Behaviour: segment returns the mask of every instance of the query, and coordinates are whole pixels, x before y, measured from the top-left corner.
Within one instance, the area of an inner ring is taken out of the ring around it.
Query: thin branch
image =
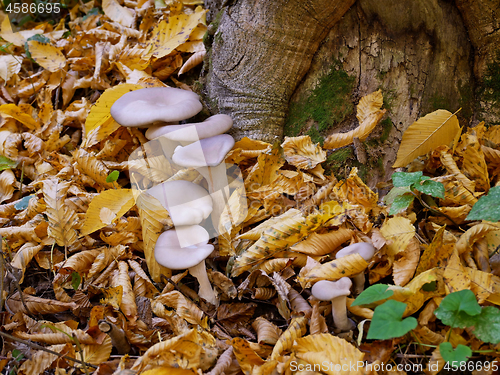
[[[98,367],[92,364],[84,362],[75,358],[70,357],[57,352],[51,350],[27,340],[21,339],[1,331],[0,332],[0,336],[22,343],[34,349],[40,350],[53,354],[70,361],[78,363],[84,366],[88,366],[97,369]]]

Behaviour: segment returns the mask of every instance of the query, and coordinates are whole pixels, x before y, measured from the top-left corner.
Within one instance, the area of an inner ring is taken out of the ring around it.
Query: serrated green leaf
[[[29,203],[29,202],[34,196],[33,194],[24,197],[13,205],[16,210],[24,210],[28,207]]]
[[[421,192],[428,195],[439,198],[444,198],[445,189],[443,184],[441,182],[429,180],[426,180],[421,183],[417,183],[411,186]]]
[[[478,201],[474,205],[468,215],[466,220],[485,220],[495,222],[500,221],[500,186],[497,186],[490,189],[487,195],[480,197]]]
[[[392,177],[393,185],[396,187],[402,187],[409,186],[418,182],[420,182],[423,175],[422,171],[417,171],[419,172],[411,172],[413,173],[405,172],[397,172],[393,173],[391,179]]]
[[[390,209],[389,214],[390,215],[394,215],[403,211],[406,210],[413,201],[415,197],[413,194],[404,194],[404,195],[396,197],[393,202]]]
[[[351,305],[352,306],[366,305],[389,298],[394,294],[394,290],[388,290],[389,285],[381,284],[377,284],[369,287],[360,294]]]
[[[451,293],[442,300],[439,306],[434,312],[435,316],[441,320],[446,325],[456,328],[464,328],[473,325],[474,321],[473,317],[479,315],[481,312],[481,308],[477,302],[476,298],[473,292],[469,290],[463,290]]]
[[[71,277],[71,284],[73,288],[75,291],[78,290],[79,287],[81,283],[81,276],[76,272],[72,272]]]
[[[119,176],[119,171],[115,170],[111,171],[113,172],[110,172],[106,179],[107,184],[108,183],[116,182]]]
[[[2,155],[0,155],[0,171],[2,171],[6,169],[11,169],[16,167],[17,166],[17,162],[10,159]]]
[[[448,342],[444,342],[439,345],[439,351],[442,357],[446,362],[451,363],[456,362],[460,363],[463,362],[467,362],[468,357],[472,356],[472,350],[468,347],[464,345],[459,344],[454,350],[452,344]]]
[[[473,328],[474,330],[473,332],[476,337],[485,342],[496,344],[500,342],[500,310],[492,306],[487,306],[482,308],[481,314],[474,316]]]
[[[405,319],[402,318],[407,305],[401,302],[393,300],[389,300],[375,308],[373,316],[367,336],[367,339],[377,339],[384,340],[402,336],[417,327],[418,323],[414,317],[409,317]]]

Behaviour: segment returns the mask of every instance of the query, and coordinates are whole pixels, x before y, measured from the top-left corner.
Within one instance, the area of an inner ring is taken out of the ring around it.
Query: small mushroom
[[[174,181],[168,181],[155,186],[146,192],[158,199],[169,213],[175,227],[182,226],[195,225],[200,223],[209,216],[212,211],[212,200],[206,189],[189,181],[178,180]]]
[[[182,125],[174,125],[152,126],[146,132],[146,136],[149,140],[162,136],[173,141],[186,142],[192,142],[222,134],[229,130],[232,126],[233,122],[230,116],[223,114],[218,114],[208,118],[202,122]]]
[[[208,232],[203,227],[196,225],[179,227],[174,230],[172,229],[164,232],[160,235],[155,245],[154,255],[157,262],[161,265],[174,270],[188,269],[189,273],[198,280],[199,286],[198,295],[213,305],[218,305],[218,300],[208,278],[205,266],[205,260],[213,250],[214,246],[207,243],[209,238]]]
[[[350,245],[338,251],[336,255],[336,259],[338,259],[352,254],[357,253],[364,259],[369,262],[375,253],[375,249],[373,245],[365,242],[361,242]],[[364,289],[365,282],[365,278],[364,273],[359,273],[353,277],[354,283],[354,291],[356,295],[361,293]]]
[[[355,323],[347,317],[346,298],[350,293],[350,288],[352,284],[351,280],[347,277],[344,277],[336,281],[321,280],[314,284],[311,290],[313,296],[319,300],[324,301],[332,301],[332,315],[335,326],[339,331],[344,332],[349,331],[355,328]]]
[[[226,204],[229,192],[229,185],[227,177],[225,163],[223,162],[226,155],[234,145],[235,141],[230,135],[222,134],[195,142],[184,147],[180,146],[176,148],[172,157],[173,161],[180,166],[196,168],[200,173],[208,182],[208,189],[213,201],[213,207],[212,220],[215,228],[218,229],[218,222]]]
[[[110,110],[111,115],[116,122],[123,126],[141,126],[150,125],[159,122],[175,122],[187,119],[197,114],[202,108],[198,95],[190,91],[168,87],[157,87],[155,88],[145,88],[129,92],[118,99],[112,106]]]

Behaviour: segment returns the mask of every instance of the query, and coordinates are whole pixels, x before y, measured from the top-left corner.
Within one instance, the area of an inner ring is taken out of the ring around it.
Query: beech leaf
[[[459,123],[457,117],[449,111],[443,110],[437,110],[421,118],[415,122],[404,132],[398,152],[396,161],[392,168],[404,167],[411,162],[417,157],[423,155],[439,146],[443,144],[447,145],[451,143],[460,130]]]

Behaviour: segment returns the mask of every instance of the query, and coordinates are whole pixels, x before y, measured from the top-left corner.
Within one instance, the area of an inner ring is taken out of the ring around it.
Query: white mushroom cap
[[[223,114],[218,114],[208,118],[202,122],[182,125],[172,125],[154,126],[149,128],[146,133],[146,137],[151,140],[160,136],[163,136],[170,140],[182,142],[195,142],[199,140],[222,134],[229,130],[232,126],[233,122],[230,116]]]
[[[234,145],[235,141],[230,135],[222,134],[195,142],[184,147],[178,146],[175,150],[172,159],[175,163],[181,166],[198,168],[207,166],[211,167],[219,165],[224,159],[226,155]]]
[[[158,121],[167,122],[173,122],[187,119],[197,114],[202,108],[198,95],[190,91],[168,87],[157,87],[155,88],[145,88],[129,92],[118,99],[112,106],[110,112],[114,120],[123,126],[142,126],[152,124]]]
[[[196,266],[207,258],[214,249],[214,245],[207,244],[209,237],[208,232],[201,226],[195,225],[193,226],[180,227],[174,230],[173,229],[163,232],[159,237],[156,243],[154,251],[155,258],[158,263],[163,266],[173,270],[187,269]],[[190,245],[181,248],[181,244],[186,238],[190,239]]]
[[[356,243],[348,246],[344,248],[337,252],[336,257],[338,259],[352,254],[357,253],[364,259],[369,262],[373,256],[375,252],[375,248],[372,244],[364,242],[360,243]]]
[[[348,296],[350,293],[350,289],[352,284],[351,280],[347,277],[343,277],[337,281],[333,281],[323,280],[316,282],[313,286],[311,290],[313,296],[319,300],[324,301],[330,301],[340,296]]]
[[[188,181],[178,180],[174,181],[168,181],[153,187],[146,192],[155,197],[168,211],[175,226],[182,226],[199,224],[211,214],[213,208],[212,199],[206,190],[200,186]]]

